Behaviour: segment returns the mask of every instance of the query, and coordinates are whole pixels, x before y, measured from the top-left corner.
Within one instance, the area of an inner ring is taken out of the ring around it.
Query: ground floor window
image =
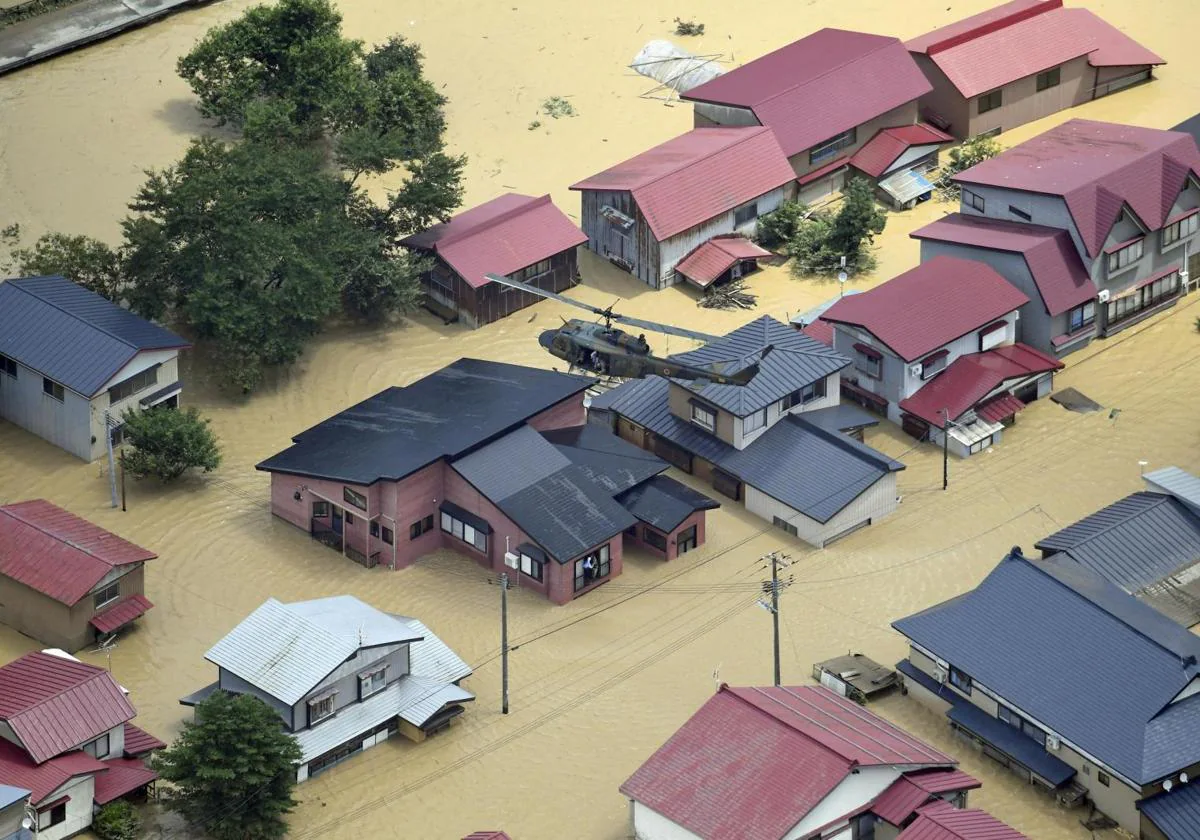
[[[607,577],[610,572],[610,547],[606,543],[595,552],[575,561],[574,574],[574,590],[578,591],[586,587],[595,581]]]
[[[978,453],[991,446],[993,442],[993,436],[987,436],[971,444],[968,451],[972,454]]]
[[[973,683],[971,677],[964,672],[952,666],[949,672],[950,683],[964,693],[970,695],[972,692]]]
[[[998,719],[1029,737],[1041,745],[1045,747],[1046,735],[1045,731],[1035,725],[1010,708],[998,703]]]
[[[386,526],[382,528],[382,539],[385,544],[392,545],[394,544],[394,534],[392,530]]]
[[[520,557],[520,567],[521,573],[539,582],[543,580],[543,560],[521,550]]]
[[[1091,325],[1094,321],[1095,315],[1095,305],[1094,301],[1089,301],[1069,311],[1068,331],[1072,333]]]
[[[38,827],[39,831],[47,829],[55,825],[65,822],[67,803],[64,801],[38,813]]]
[[[109,434],[111,445],[114,447],[118,447],[124,442],[125,436],[124,424],[111,428]]]
[[[448,533],[478,550],[482,552],[487,552],[487,536],[482,529],[467,523],[445,511],[441,511],[441,531]]]
[[[677,536],[677,553],[682,554],[687,552],[696,547],[697,543],[697,526],[694,525],[679,532]]]
[[[871,813],[867,813],[858,815],[852,822],[852,836],[853,840],[874,840],[876,835],[875,831],[876,819],[875,815]]]
[[[349,757],[361,751],[363,738],[359,736],[314,759],[308,764],[308,777],[312,778],[321,772],[334,766]]]
[[[783,530],[795,537],[798,537],[798,529],[796,525],[784,519],[777,516],[774,516],[772,521],[774,526]]]
[[[414,522],[410,525],[410,540],[414,540],[433,529],[433,522],[434,516],[428,515],[421,520]]]
[[[1107,319],[1109,325],[1125,320],[1176,295],[1179,290],[1179,271],[1174,271],[1169,274],[1153,281],[1109,303],[1107,309]]]
[[[326,518],[330,516],[330,503],[326,501],[314,501],[312,504],[312,516],[315,518]]]
[[[653,548],[665,553],[667,548],[667,540],[665,535],[647,526],[643,528],[643,542]]]

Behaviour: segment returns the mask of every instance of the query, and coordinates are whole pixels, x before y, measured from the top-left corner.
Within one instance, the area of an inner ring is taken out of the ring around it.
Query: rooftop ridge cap
[[[926,46],[924,54],[932,58],[936,54],[1004,29],[1023,21],[1063,7],[1063,0],[1037,0],[1037,4],[1010,13],[994,20],[979,24],[955,35],[948,36],[942,40],[933,42]]]
[[[816,709],[816,705],[784,687],[779,686],[784,692],[809,708],[810,713],[806,714],[804,709],[794,707],[777,698],[771,696],[761,687],[755,686],[751,689],[760,694],[768,700],[778,705],[826,733],[830,736],[860,749],[872,758],[883,763],[887,763],[884,757],[865,747],[852,743],[849,738],[834,731],[827,725],[811,716],[822,710]],[[853,765],[857,765],[861,762],[842,755],[807,733],[802,732],[794,727],[790,727],[809,739],[825,747]],[[832,717],[826,713],[826,717]]]
[[[797,727],[788,723],[775,714],[743,697],[739,692],[744,691],[752,691],[762,694],[768,699],[781,705],[786,709],[791,709],[787,705],[768,696],[762,687],[754,686],[738,687],[723,685],[722,692],[729,693],[741,703],[786,729],[805,739],[829,755],[846,764],[851,768],[857,766],[858,762],[847,758],[831,747],[823,743]]]
[[[125,339],[118,336],[109,330],[84,319],[77,314],[52,301],[48,300],[41,295],[19,284],[24,280],[55,279],[60,279],[96,295],[109,304],[129,313],[134,314],[130,311],[62,275],[43,275],[38,277],[20,278],[14,281],[5,281],[13,283],[15,287],[44,304],[60,311],[69,317],[94,329],[125,345],[137,353],[149,348],[139,348]]]
[[[633,194],[656,184],[663,179],[673,176],[685,169],[726,151],[742,143],[759,136],[765,132],[771,131],[767,126],[760,124],[755,126],[733,126],[724,128],[713,126],[694,128],[660,145],[664,145],[694,131],[707,129],[714,132],[726,133],[733,137],[730,141],[695,158],[681,163],[643,183],[623,189],[611,188],[615,191],[627,191]],[[734,137],[735,132],[743,136]]]
[[[900,39],[893,36],[883,36],[851,30],[844,30],[833,27],[825,27],[805,37],[811,37],[819,32],[827,30],[831,31],[850,32],[859,35],[865,35],[887,39],[881,43],[869,50],[850,58],[846,59],[824,71],[811,76],[757,102],[749,108],[752,110],[759,105],[767,103],[794,91],[799,88],[804,87],[835,73],[843,70],[848,66],[867,57],[875,54],[897,43],[903,48],[903,43]]]
[[[865,444],[860,444],[861,449],[847,442],[853,440],[847,435],[826,429],[806,419],[802,413],[786,415],[793,421],[802,424],[805,429],[821,437],[836,447],[853,456],[869,463],[886,472],[890,472],[892,459],[880,453]]]
[[[536,197],[527,197],[527,200],[500,213],[495,216],[472,227],[448,235],[433,243],[434,251],[443,246],[449,246],[466,238],[477,235],[534,208],[550,202],[551,198],[549,194]],[[510,191],[494,200],[510,195],[518,196],[522,194]]]
[[[5,514],[27,526],[32,528],[59,542],[69,546],[87,555],[112,568],[143,561],[134,561],[119,564],[113,563],[95,553],[90,549],[71,540],[56,535],[37,523],[33,522],[13,511],[10,506],[0,507],[0,513]],[[122,538],[62,508],[59,508],[68,514],[96,528],[117,539],[128,542]],[[46,499],[38,499],[33,501],[41,501],[58,508]],[[139,548],[136,544],[128,543]]]

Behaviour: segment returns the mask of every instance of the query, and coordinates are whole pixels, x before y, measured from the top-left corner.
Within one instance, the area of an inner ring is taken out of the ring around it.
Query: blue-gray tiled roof
[[[659,475],[617,496],[618,501],[638,519],[661,531],[670,533],[696,511],[714,509],[720,506],[718,502],[665,475]]]
[[[739,360],[747,363],[761,359],[758,374],[745,386],[679,382],[706,401],[741,417],[762,409],[850,364],[850,359],[831,348],[768,316],[764,316],[696,350],[672,356],[676,360],[690,364],[701,365]],[[763,351],[769,347],[770,351],[764,356]]]
[[[1200,837],[1200,789],[1193,780],[1185,784],[1178,784],[1173,790],[1139,802],[1137,806],[1169,840],[1195,840]]]
[[[63,277],[50,276],[8,280],[0,284],[0,354],[7,356],[86,397],[93,396],[140,351],[185,348],[188,342],[166,329],[142,318]]]
[[[522,424],[529,418],[586,389],[594,379],[490,361],[464,358],[407,386],[390,388],[297,435],[292,446],[258,464],[257,469],[363,484],[400,479],[441,458],[456,458]]]
[[[1200,760],[1200,694],[1171,702],[1199,673],[1200,638],[1082,566],[1069,561],[1028,559],[1009,555],[971,592],[895,622],[892,626],[909,639],[962,670],[1022,712],[1034,718],[1136,784],[1148,784]]]

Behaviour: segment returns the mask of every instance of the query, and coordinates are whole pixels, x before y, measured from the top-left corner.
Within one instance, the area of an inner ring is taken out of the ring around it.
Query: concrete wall
[[[40,840],[61,840],[87,829],[92,822],[95,787],[93,774],[72,779],[45,797],[43,802],[48,803],[66,796],[71,797],[66,804],[66,820],[59,824],[37,832],[36,837]]]
[[[856,142],[814,165],[809,162],[811,149],[806,149],[788,159],[797,177],[801,177],[832,162],[839,157],[852,155],[884,128],[915,124],[918,118],[918,100],[912,100],[880,115],[857,126]],[[821,143],[825,142],[831,138],[822,138]]]
[[[86,461],[93,460],[90,425],[90,407],[87,398],[64,388],[64,400],[60,402],[43,392],[43,377],[39,372],[18,363],[17,378],[0,373],[0,416]]]
[[[11,578],[0,576],[0,622],[45,644],[73,653],[95,641],[97,633],[88,623],[95,614],[93,595],[89,593],[73,606],[65,605]],[[120,597],[136,594],[144,594],[144,569],[142,564],[135,564],[116,577],[120,580]]]
[[[821,547],[846,530],[869,520],[877,522],[895,510],[898,504],[896,489],[896,472],[886,474],[826,523],[819,523],[750,485],[745,485],[745,508],[770,523],[776,517],[786,520],[797,527],[799,538],[811,545]]]

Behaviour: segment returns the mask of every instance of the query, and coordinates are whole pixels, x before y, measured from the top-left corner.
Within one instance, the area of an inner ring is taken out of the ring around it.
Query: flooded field
[[[714,690],[715,682],[764,683],[771,678],[769,615],[755,606],[766,551],[786,550],[796,582],[783,595],[784,681],[806,682],[812,662],[852,649],[892,663],[905,653],[890,621],[971,588],[1014,544],[1025,545],[1140,486],[1138,461],[1200,470],[1200,398],[1195,369],[1200,360],[1199,294],[1168,312],[1072,357],[1056,386],[1075,386],[1107,410],[1079,416],[1044,400],[1028,407],[998,450],[951,463],[950,492],[941,491],[941,452],[884,426],[867,441],[909,465],[899,478],[904,501],[896,515],[824,551],[808,549],[731,504],[711,514],[707,545],[670,566],[630,552],[622,577],[565,608],[517,591],[512,607],[512,714],[500,715],[499,592],[473,563],[446,553],[399,573],[359,568],[268,513],[268,481],[252,464],[284,447],[292,434],[390,385],[407,383],[463,355],[549,367],[534,336],[567,309],[550,302],[474,333],[418,314],[409,322],[377,328],[331,327],[293,369],[247,401],[232,401],[208,387],[202,355],[189,358],[184,399],[211,416],[226,456],[219,473],[168,489],[131,484],[128,513],[111,509],[102,465],[88,465],[0,421],[0,500],[44,497],[158,552],[147,572],[147,593],[157,606],[111,652],[114,676],[131,691],[141,725],[167,739],[184,716],[177,699],[213,679],[204,651],[269,595],[286,601],[348,592],[390,611],[419,616],[477,668],[467,684],[480,698],[450,731],[422,745],[391,741],[301,786],[292,837],[458,838],[476,828],[504,828],[517,840],[625,837],[628,812],[616,787]],[[576,4],[552,0],[373,2],[342,0],[348,32],[371,42],[399,32],[422,43],[429,73],[450,97],[450,145],[469,156],[467,203],[481,202],[507,189],[552,196],[572,216],[579,208],[566,185],[688,128],[691,108],[639,98],[652,84],[624,67],[647,39],[669,37],[675,15],[704,21],[708,33],[683,45],[743,61],[825,25],[909,36],[983,9],[987,2],[827,0],[733,4],[708,0]],[[0,226],[19,221],[31,239],[49,228],[111,238],[145,168],[172,164],[190,136],[205,129],[173,64],[209,26],[237,16],[249,2],[227,0],[0,80]],[[1193,0],[1083,2],[1169,59],[1158,81],[1072,111],[1070,115],[1169,127],[1192,113],[1200,99],[1200,59],[1192,41],[1200,15]],[[755,313],[701,311],[681,289],[653,293],[611,267],[585,255],[579,298],[634,314],[720,333],[762,313],[784,318],[837,294],[836,283],[794,280],[781,268],[766,269],[750,282],[760,304]],[[1077,819],[952,740],[944,720],[895,695],[873,707],[952,754],[985,783],[970,799],[1037,840],[1088,838]],[[851,286],[872,285],[917,263],[917,247],[907,233],[950,208],[932,203],[888,220],[875,276],[852,279]],[[580,115],[526,129],[542,99],[568,96]],[[37,647],[33,641],[0,627],[0,662]],[[1067,114],[1005,134],[1006,144],[1026,139]],[[657,350],[685,350],[685,342],[663,337]]]

